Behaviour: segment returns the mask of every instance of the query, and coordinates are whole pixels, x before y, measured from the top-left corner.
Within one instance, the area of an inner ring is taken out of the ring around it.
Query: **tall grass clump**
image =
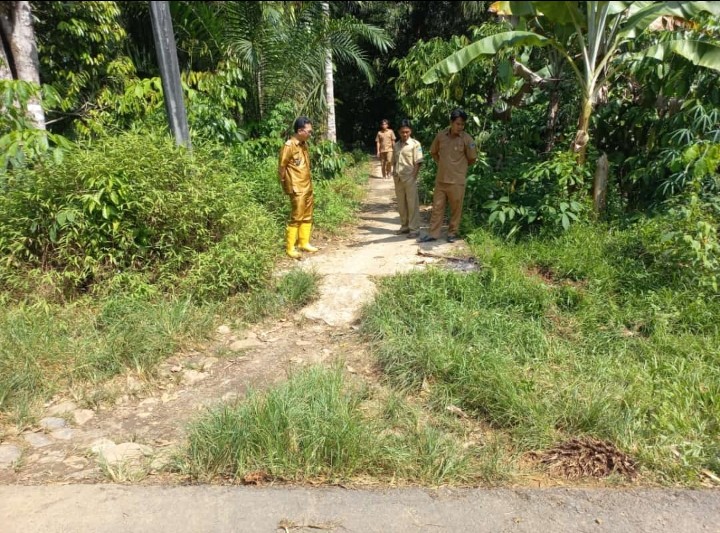
[[[184,470],[196,479],[210,479],[219,476],[242,480],[247,476],[292,481],[349,479],[353,477],[416,480],[436,482],[468,476],[469,456],[451,435],[432,425],[420,423],[416,417],[405,417],[401,421],[386,408],[387,402],[381,402],[382,408],[372,407],[373,399],[367,388],[347,380],[339,368],[312,367],[294,374],[288,381],[265,392],[253,392],[239,404],[222,406],[199,419],[190,427],[188,448],[180,462]],[[411,411],[404,404],[401,409],[406,414]]]
[[[545,447],[573,436],[590,436],[610,440],[640,460],[648,475],[671,481],[697,481],[703,468],[718,473],[717,453],[720,436],[720,371],[718,321],[720,306],[718,299],[693,287],[678,285],[643,252],[642,239],[631,231],[578,225],[561,237],[508,244],[481,230],[472,235],[471,244],[483,267],[479,273],[460,274],[436,270],[407,274],[386,280],[375,303],[368,308],[363,328],[374,341],[381,363],[397,385],[413,388],[429,383],[437,402],[451,402],[508,435],[517,453]]]
[[[360,470],[367,470],[378,458],[372,455],[377,452],[376,432],[363,418],[359,408],[364,392],[345,388],[341,373],[315,368],[264,394],[252,394],[246,402],[235,407],[224,407],[194,426],[191,432],[189,454],[196,469],[209,474],[239,475],[251,471],[263,470],[273,477],[289,479],[331,475],[350,475]]]

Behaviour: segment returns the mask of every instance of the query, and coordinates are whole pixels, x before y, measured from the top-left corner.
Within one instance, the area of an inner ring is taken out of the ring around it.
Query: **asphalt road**
[[[91,532],[122,533],[171,532],[175,533],[220,532],[394,532],[574,532],[673,533],[720,532],[720,491],[716,490],[598,489],[500,489],[426,490],[422,489],[352,490],[337,488],[280,488],[196,486],[180,487],[102,485],[0,486],[0,533],[44,533]]]

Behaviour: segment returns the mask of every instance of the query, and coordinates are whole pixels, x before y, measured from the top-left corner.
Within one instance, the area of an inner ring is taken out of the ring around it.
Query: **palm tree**
[[[255,118],[261,120],[278,102],[291,101],[296,112],[314,116],[327,116],[326,135],[334,141],[334,107],[333,74],[334,63],[353,63],[371,83],[375,80],[373,71],[361,43],[365,42],[385,53],[392,45],[392,41],[382,29],[364,23],[350,16],[333,17],[328,2],[312,2],[228,2],[222,11],[225,47],[251,78],[253,86],[247,86],[255,104]]]
[[[286,11],[281,2],[254,2],[226,2],[219,14],[222,31],[221,38],[227,54],[236,62],[248,80],[248,92],[250,99],[247,117],[250,121],[260,121],[265,117],[268,101],[268,88],[276,81],[273,66],[282,60],[283,44],[286,39],[284,18]]]

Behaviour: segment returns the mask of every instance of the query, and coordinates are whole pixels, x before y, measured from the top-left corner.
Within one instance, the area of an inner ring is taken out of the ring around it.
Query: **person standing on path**
[[[392,129],[389,128],[389,123],[387,119],[383,119],[380,124],[380,129],[376,136],[376,153],[380,161],[383,179],[388,178],[392,170],[393,145],[397,139]]]
[[[447,241],[451,243],[457,239],[461,218],[466,184],[466,177],[468,166],[473,164],[477,158],[476,144],[473,138],[464,131],[467,115],[462,109],[454,109],[450,115],[450,127],[438,133],[431,144],[430,153],[438,166],[434,188],[431,220],[428,234],[418,239],[419,242],[428,242],[438,240],[445,212],[446,203],[450,208],[450,218],[448,230]]]
[[[313,132],[312,123],[308,117],[298,117],[295,121],[293,126],[294,134],[285,143],[280,152],[278,170],[279,177],[284,193],[290,197],[291,203],[291,219],[286,229],[286,254],[293,259],[299,259],[302,255],[295,249],[298,241],[300,250],[313,253],[319,250],[309,243],[312,227],[314,202],[310,163],[307,143]]]
[[[418,236],[420,224],[419,198],[417,180],[418,175],[423,159],[422,149],[420,143],[411,137],[412,133],[411,125],[409,119],[403,119],[400,124],[398,132],[400,140],[395,143],[393,151],[393,175],[399,215],[400,215],[401,226],[397,234],[408,234],[408,238],[413,238]]]

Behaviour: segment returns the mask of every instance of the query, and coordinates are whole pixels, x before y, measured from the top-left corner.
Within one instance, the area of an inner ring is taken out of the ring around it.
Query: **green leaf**
[[[587,26],[585,15],[578,8],[578,2],[565,1],[561,2],[545,1],[533,2],[533,4],[541,14],[549,20],[558,24],[568,24],[577,21],[583,27]]]
[[[701,41],[677,40],[673,40],[660,43],[634,55],[640,59],[647,58],[651,58],[663,61],[665,60],[665,56],[671,53],[675,53],[687,59],[696,65],[718,71],[720,71],[720,46]]]
[[[511,64],[508,60],[502,60],[498,65],[497,74],[499,79],[504,86],[509,86],[512,80],[513,76],[513,72]]]
[[[618,33],[618,39],[623,40],[627,38],[631,39],[636,37],[658,18],[662,16],[673,16],[685,19],[691,19],[705,12],[710,13],[716,16],[720,15],[720,3],[714,2],[693,2],[674,1],[670,2],[653,2],[649,3],[629,17],[624,25],[623,30]]]
[[[556,44],[553,40],[531,32],[510,31],[501,33],[484,38],[457,51],[435,65],[422,76],[422,81],[426,84],[434,83],[442,76],[446,76],[460,71],[481,55],[492,55],[505,48],[525,46],[538,46],[542,47]]]
[[[563,214],[562,217],[562,225],[565,230],[567,230],[568,229],[570,225],[570,221],[567,215],[568,214]]]

